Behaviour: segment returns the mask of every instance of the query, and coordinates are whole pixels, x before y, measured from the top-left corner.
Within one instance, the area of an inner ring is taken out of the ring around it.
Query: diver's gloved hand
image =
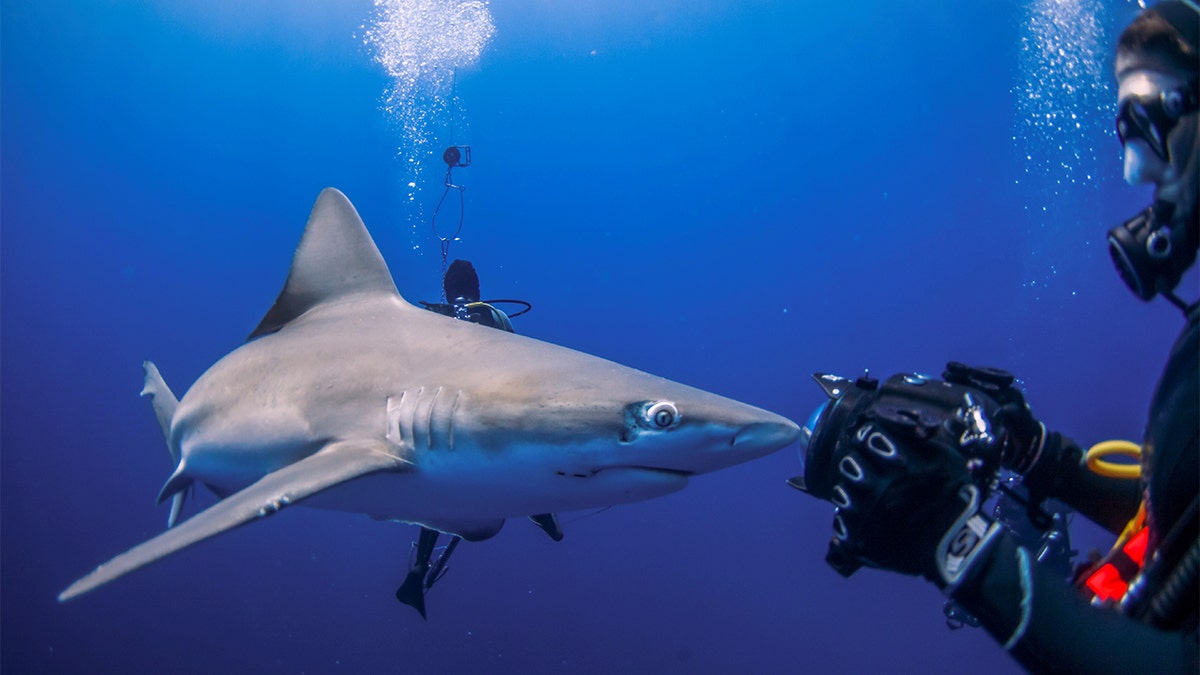
[[[1047,438],[1045,426],[1034,417],[1020,390],[1015,385],[1016,379],[1011,373],[993,368],[973,367],[956,362],[949,362],[943,375],[947,381],[975,388],[995,401],[1000,407],[989,418],[987,412],[982,412],[983,418],[989,427],[1002,435],[1001,463],[1004,467],[1022,475],[1026,474],[1038,463]]]
[[[1028,488],[1035,503],[1056,494],[1058,482],[1071,473],[1062,464],[1077,464],[1082,458],[1077,451],[1073,456],[1068,450],[1073,444],[1066,442],[1060,434],[1047,431],[1046,426],[1035,418],[1018,390],[1012,389],[1008,399],[996,414],[997,426],[1006,430],[1002,460],[1002,466],[1022,476],[1022,484]]]
[[[1000,461],[1002,466],[1022,476],[1024,486],[1028,488],[1035,503],[1058,493],[1059,482],[1073,473],[1068,465],[1077,464],[1082,458],[1078,452],[1072,453],[1073,444],[1063,438],[1060,434],[1048,432],[1044,424],[1035,418],[1022,393],[1015,385],[1015,377],[1004,371],[994,369],[970,367],[956,362],[949,362],[944,377],[949,381],[978,388],[1001,406],[989,418],[984,412],[984,418],[1000,437]]]
[[[839,455],[835,460],[839,479],[833,488],[832,502],[839,507],[834,520],[834,533],[826,560],[836,570],[847,577],[863,565],[925,577],[951,595],[999,531],[999,526],[980,513],[982,494],[972,481],[963,454],[933,438],[925,437],[922,424],[887,410],[877,410],[850,432],[849,442],[839,443]]]
[[[1008,400],[1004,402],[995,416],[997,425],[1007,431],[1002,458],[1002,466],[1024,476],[1038,463],[1046,438],[1046,427],[1035,418],[1020,392],[1014,388],[1006,392]]]

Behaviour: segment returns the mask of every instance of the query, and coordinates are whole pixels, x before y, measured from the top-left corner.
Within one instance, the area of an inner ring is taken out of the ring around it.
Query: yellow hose
[[[1086,463],[1089,469],[1102,476],[1123,479],[1139,479],[1141,475],[1141,467],[1140,462],[1142,450],[1140,445],[1129,441],[1119,440],[1111,440],[1095,444],[1086,452]],[[1126,456],[1138,462],[1134,464],[1110,462],[1103,459],[1112,455]]]

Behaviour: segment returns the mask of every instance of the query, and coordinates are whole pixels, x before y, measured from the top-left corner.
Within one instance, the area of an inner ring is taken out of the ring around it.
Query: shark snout
[[[795,423],[783,418],[776,421],[758,422],[752,423],[741,428],[731,440],[731,446],[741,452],[760,454],[767,454],[783,448],[795,442],[799,438],[800,428]]]
[[[771,454],[797,441],[800,435],[800,428],[788,419],[771,414],[763,415],[759,414],[758,421],[748,422],[738,426],[725,427],[724,432],[711,435],[708,442],[694,446],[672,463],[672,468],[694,474],[708,473]]]

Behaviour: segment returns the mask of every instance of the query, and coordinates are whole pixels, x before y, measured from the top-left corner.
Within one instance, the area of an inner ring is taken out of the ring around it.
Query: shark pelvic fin
[[[190,545],[239,526],[274,514],[281,509],[337,484],[371,473],[406,470],[410,464],[386,452],[386,445],[380,441],[356,440],[330,444],[311,456],[266,475],[258,481],[191,518],[99,566],[96,570],[75,582],[59,595],[59,601],[64,602]]]
[[[318,197],[294,256],[287,281],[275,303],[248,339],[252,339],[274,332],[316,306],[352,295],[371,294],[400,297],[387,266],[354,207],[341,192],[333,188],[325,188]]]
[[[557,514],[549,513],[548,514],[532,515],[528,518],[555,541],[560,541],[565,537],[557,518]]]
[[[193,478],[187,475],[184,464],[180,463],[161,489],[156,499],[156,504],[160,504],[169,497],[174,496],[184,495],[193,482]]]

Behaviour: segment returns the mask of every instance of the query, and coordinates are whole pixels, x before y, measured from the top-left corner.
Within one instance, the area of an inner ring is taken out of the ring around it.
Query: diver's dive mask
[[[1112,230],[1108,234],[1109,252],[1122,279],[1135,295],[1146,302],[1160,294],[1183,309],[1183,304],[1173,293],[1183,274],[1195,261],[1200,240],[1200,228],[1194,215],[1187,222],[1171,223],[1171,216],[1174,210],[1174,204],[1157,200],[1154,204]]]
[[[1168,137],[1182,116],[1200,109],[1200,97],[1195,86],[1175,89],[1151,95],[1129,97],[1121,103],[1116,120],[1116,130],[1123,146],[1135,138],[1144,140],[1156,155],[1165,162],[1170,162],[1168,142]]]

